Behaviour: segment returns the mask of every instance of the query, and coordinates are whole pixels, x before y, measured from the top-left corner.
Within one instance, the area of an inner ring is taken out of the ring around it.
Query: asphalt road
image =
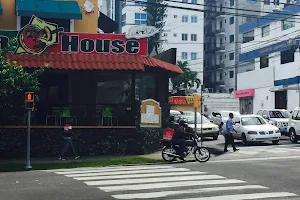
[[[62,200],[66,199],[79,200],[145,199],[162,200],[215,200],[272,199],[280,200],[287,199],[300,199],[300,193],[299,189],[300,183],[300,144],[292,144],[287,140],[282,139],[279,145],[273,145],[263,144],[248,146],[243,146],[239,144],[240,152],[231,152],[218,156],[213,157],[206,163],[191,162],[170,164],[133,166],[133,167],[126,166],[103,168],[70,169],[68,170],[19,172],[15,173],[0,173],[0,200]],[[216,141],[207,141],[204,143],[208,144],[222,147],[222,139]]]

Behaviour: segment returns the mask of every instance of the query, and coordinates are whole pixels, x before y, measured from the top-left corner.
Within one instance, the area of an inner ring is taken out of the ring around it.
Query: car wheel
[[[243,132],[242,137],[242,142],[244,145],[248,145],[249,143],[247,140],[246,136]]]
[[[289,133],[290,131],[290,141],[293,143],[297,143],[298,142],[298,138],[294,129],[290,129]]]
[[[276,140],[272,141],[273,144],[276,145],[279,143],[279,140]]]
[[[217,134],[213,136],[213,140],[217,140],[219,135],[220,134]]]

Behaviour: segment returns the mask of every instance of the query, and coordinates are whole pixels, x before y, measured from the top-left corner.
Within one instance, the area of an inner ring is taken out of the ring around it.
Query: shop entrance
[[[253,98],[247,98],[243,99],[240,99],[240,110],[241,108],[240,113],[243,114],[253,114]]]
[[[287,91],[276,91],[275,94],[275,109],[287,109]]]

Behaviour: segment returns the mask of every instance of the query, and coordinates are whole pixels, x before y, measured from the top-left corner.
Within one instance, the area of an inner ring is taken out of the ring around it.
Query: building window
[[[191,16],[191,23],[197,23],[197,16]]]
[[[182,56],[181,56],[183,60],[189,59],[188,58],[188,53],[186,52],[182,52]]]
[[[178,16],[179,15],[174,15],[174,18],[177,18]]]
[[[234,53],[230,53],[229,55],[229,59],[232,60],[234,60]]]
[[[197,41],[197,34],[191,34],[191,41]]]
[[[254,40],[254,31],[249,31],[251,32],[244,33],[243,36],[243,43],[246,43]]]
[[[268,36],[270,33],[270,26],[268,25],[263,27],[262,26],[262,30],[261,28],[262,32],[261,34],[262,36],[263,37]]]
[[[188,0],[182,0],[183,3],[188,3]]]
[[[247,2],[250,4],[256,4],[257,2],[257,0],[248,0]]]
[[[187,15],[183,15],[182,18],[182,22],[188,22],[188,16]]]
[[[274,5],[279,5],[279,0],[274,0]]]
[[[70,32],[70,19],[66,19],[50,18],[39,18],[47,22],[50,22],[56,24],[60,27],[63,27],[64,28],[64,32]],[[31,18],[32,17],[21,17],[21,28],[22,28],[28,24],[30,22]]]
[[[260,57],[260,69],[261,69],[265,68],[269,66],[269,58],[267,54],[266,56]]]
[[[196,60],[197,58],[197,54],[198,53],[194,52],[192,53],[191,54],[191,60]]]
[[[138,6],[145,6],[147,2],[146,0],[139,0],[135,2],[135,5]],[[126,1],[125,0],[125,2],[126,2]]]
[[[234,6],[234,0],[230,0],[230,6]]]
[[[294,49],[288,49],[290,50],[282,51],[280,52],[281,58],[281,64],[290,63],[290,62],[294,62],[294,51],[295,53]]]
[[[126,7],[126,1],[122,1],[122,8]]]
[[[219,75],[221,81],[223,79],[223,75],[222,71]]]
[[[270,5],[270,0],[265,0],[264,3],[266,5]]]
[[[230,43],[234,42],[234,35],[230,35]]]
[[[234,24],[234,17],[230,17],[230,24]]]
[[[295,21],[293,19],[289,18],[285,20],[284,20],[281,22],[282,26],[282,30],[285,30],[295,27]]]
[[[193,4],[197,4],[197,0],[191,0],[192,5]]]
[[[234,71],[232,69],[229,73],[230,78],[234,78]]]
[[[126,24],[126,13],[122,15],[122,26],[125,26]]]
[[[135,13],[135,24],[147,24],[147,14],[145,13]]]
[[[188,34],[184,33],[182,35],[182,41],[187,41],[188,39]]]

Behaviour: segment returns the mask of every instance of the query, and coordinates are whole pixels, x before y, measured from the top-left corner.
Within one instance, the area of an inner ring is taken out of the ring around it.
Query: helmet
[[[187,125],[186,121],[182,119],[179,121],[179,126],[184,127],[188,126]]]

